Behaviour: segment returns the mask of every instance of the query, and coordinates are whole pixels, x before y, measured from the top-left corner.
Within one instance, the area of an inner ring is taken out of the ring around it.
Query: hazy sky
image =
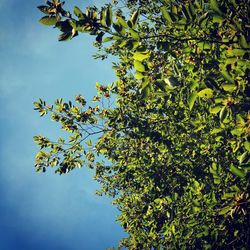
[[[38,149],[33,142],[33,136],[39,134],[54,138],[60,134],[59,127],[48,119],[42,118],[34,111],[32,103],[40,97],[49,102],[61,97],[70,100],[80,93],[89,99],[95,94],[95,82],[108,83],[115,80],[110,60],[105,62],[93,60],[91,56],[94,52],[92,45],[92,38],[83,35],[67,43],[57,43],[58,30],[40,25],[38,21],[41,15],[35,6],[43,4],[44,0],[0,0],[0,160],[0,249],[7,250],[30,250],[80,250],[100,250],[117,245],[119,240],[125,235],[116,220],[117,210],[111,205],[111,201],[104,197],[99,197],[94,194],[98,186],[92,179],[89,170],[83,168],[64,176],[55,175],[53,170],[43,174],[36,173],[34,169],[34,157]],[[91,1],[68,0],[68,7],[75,5],[82,7],[91,3]],[[99,4],[104,2],[100,0]]]

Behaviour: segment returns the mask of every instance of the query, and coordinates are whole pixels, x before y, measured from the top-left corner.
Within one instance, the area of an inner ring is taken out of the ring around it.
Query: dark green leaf
[[[221,73],[224,78],[229,82],[233,84],[234,84],[234,80],[230,75],[228,72],[229,71],[223,70],[222,69]]]
[[[97,35],[96,40],[98,43],[102,43],[102,39],[105,33],[103,32],[101,32]]]
[[[239,162],[240,164],[244,164],[247,163],[250,158],[250,153],[247,151],[243,153],[240,157]]]
[[[42,12],[46,14],[50,14],[49,11],[50,13],[50,8],[47,6],[38,6],[37,8]]]
[[[138,11],[140,10],[138,10],[134,12],[131,17],[130,20],[132,24],[132,28],[134,28],[136,25],[138,21],[140,12]]]
[[[71,39],[72,37],[72,33],[70,32],[66,33],[62,33],[59,37],[58,40],[61,41],[66,41]]]
[[[112,9],[110,5],[106,10],[105,17],[105,21],[107,26],[110,27],[112,23]]]
[[[246,174],[243,170],[239,169],[232,164],[230,166],[230,171],[237,176],[241,178],[243,178],[247,175]]]
[[[220,10],[217,0],[210,0],[210,5],[212,9],[213,10],[218,13],[218,14],[223,15],[223,12]]]

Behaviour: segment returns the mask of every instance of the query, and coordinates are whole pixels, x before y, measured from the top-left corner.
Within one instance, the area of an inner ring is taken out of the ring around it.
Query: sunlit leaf
[[[142,61],[148,58],[149,57],[149,53],[147,52],[145,53],[135,52],[133,56],[134,59],[138,61]]]
[[[129,29],[129,33],[130,33],[132,38],[136,40],[139,40],[140,36],[139,38],[139,33],[131,28]]]
[[[140,61],[136,60],[134,60],[134,66],[137,71],[141,72],[145,72],[145,67]]]
[[[204,89],[199,92],[198,93],[197,95],[202,98],[212,98],[213,96],[213,90],[209,88],[206,88]]]
[[[143,78],[144,76],[141,72],[137,71],[135,75],[135,78],[138,79],[138,80]]]
[[[170,23],[172,23],[173,22],[171,17],[168,12],[167,8],[164,6],[161,7],[161,11],[162,13],[164,18]]]
[[[250,142],[249,141],[245,141],[244,144],[245,149],[250,152]]]
[[[82,11],[76,6],[74,8],[74,13],[78,18],[82,18],[84,15]]]
[[[122,26],[126,29],[129,28],[128,24],[127,23],[123,17],[119,16],[115,17],[117,18],[117,20],[121,26]]]
[[[51,26],[56,24],[57,22],[57,18],[52,16],[45,16],[39,20],[39,22],[45,25]]]
[[[220,111],[222,108],[222,106],[218,105],[217,106],[211,107],[210,107],[209,111],[211,112],[209,113],[216,114],[219,112],[220,112]]]
[[[232,92],[236,89],[236,88],[235,84],[224,84],[221,86],[225,91]]]

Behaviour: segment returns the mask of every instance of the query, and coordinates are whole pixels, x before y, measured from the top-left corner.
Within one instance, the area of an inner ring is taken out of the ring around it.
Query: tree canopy
[[[68,138],[60,138],[54,142],[42,135],[33,137],[41,149],[36,156],[36,170],[45,172],[49,166],[55,167],[57,173],[63,174],[86,165],[95,171],[95,179],[102,185],[97,194],[111,196],[120,212],[118,219],[129,237],[120,240],[120,246],[129,249],[247,249],[250,244],[249,212],[250,204],[249,190],[250,150],[250,73],[250,30],[250,0],[182,0],[133,0],[115,1],[100,8],[93,6],[83,10],[76,6],[72,12],[64,9],[64,2],[53,0],[37,8],[45,14],[39,22],[60,29],[59,41],[71,40],[83,32],[95,37],[94,47],[98,48],[94,58],[103,60],[110,55],[116,56],[119,61],[112,64],[118,80],[108,85],[96,84],[97,94],[93,98],[93,103],[87,104],[83,95],[78,95],[71,103],[58,98],[52,106],[41,99],[33,104],[42,116],[49,114],[53,121],[61,123],[63,129],[70,133]]]

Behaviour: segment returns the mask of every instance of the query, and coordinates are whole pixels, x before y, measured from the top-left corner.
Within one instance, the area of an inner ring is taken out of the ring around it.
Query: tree
[[[95,169],[95,178],[102,186],[98,192],[112,197],[120,212],[118,219],[129,236],[120,241],[120,245],[132,249],[246,249],[250,244],[249,212],[250,202],[249,194],[250,146],[250,99],[249,70],[250,37],[249,26],[250,0],[223,0],[218,2],[214,0],[160,0],[156,1],[142,0],[113,1],[99,9],[92,7],[87,8],[85,13],[76,6],[72,12],[63,9],[64,2],[54,0],[38,7],[46,15],[39,21],[43,24],[53,26],[62,31],[58,41],[69,40],[84,32],[94,36],[96,40],[94,44],[98,50],[94,58],[104,59],[109,55],[115,55],[120,60],[112,66],[116,71],[117,81],[107,86],[96,84],[97,94],[93,99],[94,105],[87,108],[84,96],[78,95],[74,102],[65,102],[61,99],[57,100],[53,106],[41,100],[34,104],[41,116],[50,113],[52,120],[62,124],[62,128],[70,133],[69,139],[60,138],[55,143],[42,135],[33,137],[41,148],[36,157],[36,170],[45,172],[49,166],[57,166],[56,172],[62,174],[85,165]],[[116,99],[116,105],[110,105],[111,96]]]

